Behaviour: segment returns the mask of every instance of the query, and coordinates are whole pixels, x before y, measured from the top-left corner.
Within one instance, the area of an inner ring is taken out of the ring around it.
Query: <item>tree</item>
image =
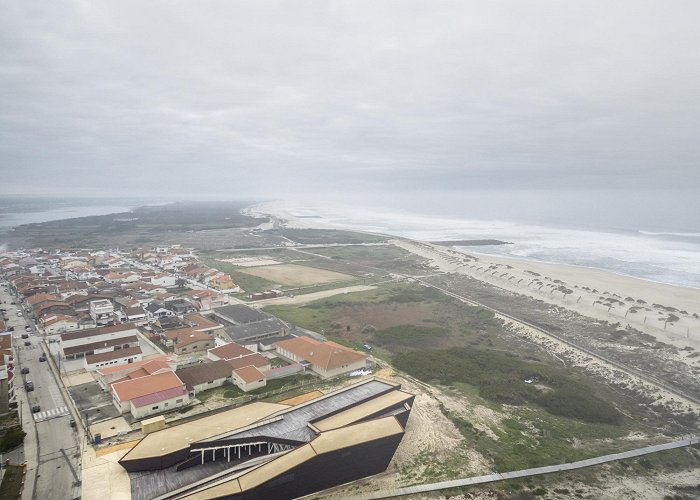
[[[183,278],[177,278],[175,283],[177,287],[182,288],[184,288],[187,283],[187,280]]]

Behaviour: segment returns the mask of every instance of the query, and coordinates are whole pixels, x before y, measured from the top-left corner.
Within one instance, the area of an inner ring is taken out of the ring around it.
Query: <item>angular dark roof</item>
[[[260,321],[269,317],[257,310],[243,304],[236,304],[215,308],[213,310],[215,314],[235,324],[245,324]]]
[[[259,321],[246,324],[229,326],[223,330],[232,341],[241,341],[249,339],[254,339],[259,336],[267,335],[281,332],[286,326],[282,321],[274,317],[269,317]]]
[[[203,363],[183,368],[176,370],[176,374],[185,384],[190,391],[195,386],[204,383],[230,377],[233,369],[231,365],[223,359],[218,361]]]

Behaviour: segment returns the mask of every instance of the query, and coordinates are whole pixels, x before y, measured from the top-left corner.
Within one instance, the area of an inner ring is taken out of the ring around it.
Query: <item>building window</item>
[[[152,410],[158,410],[159,408],[159,406],[156,406],[152,407]]]
[[[178,399],[177,398],[176,403],[179,404],[183,402],[183,399]]]

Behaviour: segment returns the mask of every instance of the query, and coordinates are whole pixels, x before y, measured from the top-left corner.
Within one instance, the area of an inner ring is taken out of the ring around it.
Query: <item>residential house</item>
[[[226,381],[231,379],[233,369],[229,363],[223,360],[200,363],[176,370],[176,374],[185,384],[191,397],[195,397],[196,393],[223,385]]]
[[[146,360],[137,361],[129,364],[100,368],[95,371],[96,378],[101,388],[105,390],[109,389],[112,383],[138,378],[168,371],[173,371],[177,363],[175,357],[163,355]]]
[[[135,419],[141,419],[148,416],[184,406],[189,403],[189,393],[185,385],[175,372],[168,371],[133,379],[112,383],[111,388],[114,406],[119,410],[121,414],[130,413]]]
[[[156,319],[172,316],[176,316],[176,314],[173,310],[161,303],[154,303],[149,304],[146,308],[146,312],[149,318]]]
[[[110,366],[128,364],[142,360],[142,351],[137,341],[137,346],[123,348],[115,346],[114,350],[106,350],[103,352],[97,352],[85,355],[84,360],[84,366],[87,371],[91,371]]]
[[[251,354],[254,352],[234,342],[232,342],[207,350],[207,358],[213,361],[234,359]]]
[[[180,328],[182,329],[169,330],[161,333],[161,337],[166,345],[172,346],[175,353],[182,354],[200,352],[206,351],[215,345],[214,339],[206,333],[190,328]]]
[[[365,354],[348,348],[333,342],[323,342],[304,336],[286,340],[275,343],[277,354],[292,361],[301,363],[303,365],[308,364],[310,369],[324,378],[332,377],[357,370],[366,367],[367,358]]]
[[[39,318],[39,325],[47,335],[51,335],[80,329],[81,327],[78,316],[69,316],[61,314],[52,314],[50,313]]]
[[[254,366],[248,366],[237,369],[232,372],[232,382],[244,392],[249,392],[266,386],[266,378],[264,374]]]

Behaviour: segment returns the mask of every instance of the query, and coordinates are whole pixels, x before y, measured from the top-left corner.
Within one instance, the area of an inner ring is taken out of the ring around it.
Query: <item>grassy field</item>
[[[334,230],[301,229],[286,228],[278,230],[284,237],[301,244],[334,244],[374,243],[387,241],[386,236],[355,232],[351,231]]]
[[[381,270],[387,272],[397,272],[403,274],[424,274],[428,269],[426,259],[417,256],[401,248],[391,245],[376,246],[338,246],[307,249],[308,252],[330,258],[336,265],[344,265],[361,272]]]
[[[241,267],[212,258],[209,254],[199,255],[200,260],[207,265],[230,275],[235,283],[248,293],[253,293],[266,291],[274,288],[275,283],[258,276],[242,272]]]
[[[240,272],[258,277],[283,286],[292,287],[300,287],[352,280],[353,276],[336,272],[301,265],[291,264],[279,264],[275,265],[252,267],[245,267],[239,268]]]
[[[554,415],[568,417],[591,423],[619,424],[623,417],[610,403],[596,396],[594,388],[569,375],[564,369],[521,359],[513,353],[490,350],[476,350],[468,348],[456,348],[449,350],[431,349],[401,353],[394,358],[394,366],[425,382],[448,386],[454,383],[465,383],[478,387],[480,396],[485,399],[504,404],[515,405],[535,404]]]

